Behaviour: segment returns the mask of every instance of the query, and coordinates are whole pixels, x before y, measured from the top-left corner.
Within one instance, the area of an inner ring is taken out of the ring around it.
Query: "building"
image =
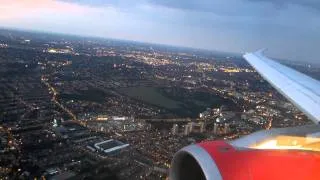
[[[185,135],[187,135],[193,132],[194,133],[203,133],[205,130],[205,124],[206,123],[202,122],[197,123],[191,122],[189,123],[185,126],[184,136]]]
[[[214,123],[214,127],[213,132],[214,134],[218,134],[218,124],[216,123]]]
[[[223,133],[226,134],[230,133],[230,127],[228,123],[226,123],[225,122],[224,127],[223,131],[224,129]]]
[[[199,118],[202,119],[209,117],[211,114],[211,109],[209,108],[208,107],[205,111],[199,114]]]
[[[189,135],[192,129],[192,126],[191,128],[189,123],[185,125],[184,135],[186,136]]]
[[[95,143],[94,146],[98,151],[103,152],[108,155],[115,155],[119,153],[122,149],[128,147],[129,145],[130,144],[125,144],[120,141],[112,139],[104,141],[97,143]]]
[[[222,135],[230,133],[231,129],[230,131],[230,127],[229,123],[214,123],[214,127],[213,132],[215,135]]]
[[[203,133],[205,130],[205,123],[202,122],[200,125],[200,133]]]
[[[103,121],[109,120],[109,116],[105,115],[99,115],[96,120]]]
[[[178,124],[174,124],[171,130],[172,135],[177,135],[179,130],[179,128]]]

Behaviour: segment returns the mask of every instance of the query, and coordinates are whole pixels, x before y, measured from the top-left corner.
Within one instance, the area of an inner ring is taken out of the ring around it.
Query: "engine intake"
[[[170,170],[170,180],[209,180],[213,179],[217,180],[222,179],[219,171],[215,163],[212,159],[210,155],[204,149],[197,145],[191,145],[182,149],[178,152],[176,154],[173,159],[172,164],[172,166]]]
[[[242,142],[252,142],[245,138],[228,143],[224,141],[214,141],[204,142],[188,146],[182,149],[176,153],[172,161],[169,176],[170,180],[236,180],[249,179],[253,180],[258,179],[267,179],[280,180],[285,179],[298,180],[302,179],[311,180],[320,180],[320,173],[319,169],[320,165],[320,152],[303,149],[264,149],[248,147],[243,147],[235,146],[235,144],[244,144]]]

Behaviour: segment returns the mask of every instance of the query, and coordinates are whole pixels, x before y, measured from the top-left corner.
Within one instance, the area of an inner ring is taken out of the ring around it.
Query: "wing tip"
[[[261,48],[263,49],[258,49],[260,50],[256,51],[256,53],[263,54],[265,53],[263,52],[265,52],[269,49],[267,48]]]
[[[264,56],[264,52],[265,52],[269,49],[265,48],[262,48],[258,50],[253,52],[245,52],[243,55],[244,59],[247,55],[254,54],[255,55]]]

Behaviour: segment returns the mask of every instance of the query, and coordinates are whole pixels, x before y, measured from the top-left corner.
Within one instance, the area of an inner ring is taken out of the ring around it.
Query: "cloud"
[[[268,47],[271,55],[276,57],[298,59],[318,59],[317,48],[320,41],[320,13],[308,7],[312,6],[317,7],[318,2],[309,0],[302,2],[295,0],[285,0],[281,3],[275,0],[171,0],[82,0],[0,0],[0,22],[1,26],[56,32],[124,39],[193,47],[235,52],[252,51],[262,47]]]
[[[63,15],[74,16],[84,15],[92,12],[93,8],[79,5],[77,4],[65,2],[50,0],[22,0],[24,1],[18,0],[0,0],[0,20],[5,20],[12,21],[25,19],[30,18],[36,18],[40,16],[47,15],[47,16],[52,15],[50,16],[65,14]]]
[[[149,3],[158,6],[182,10],[183,11],[188,11],[200,13],[210,13],[223,16],[262,16],[267,14],[272,15],[267,12],[271,9],[271,5],[266,4],[265,6],[261,6],[261,4],[247,2],[243,0],[227,0],[229,1],[221,0],[200,0],[202,1],[196,0],[178,0],[174,1],[168,0],[160,0],[162,1],[154,0],[148,0]]]
[[[84,3],[76,3],[69,1],[41,0],[0,0],[0,23],[2,27],[17,28],[54,32],[75,34],[82,35],[99,36],[117,38],[126,38],[137,39],[137,34],[142,28],[139,26],[147,27],[151,25],[144,22],[143,18],[138,18],[122,9],[112,5],[95,6]]]
[[[260,3],[262,2],[271,3],[279,7],[285,7],[289,5],[296,5],[301,6],[318,10],[320,10],[320,1],[318,0],[248,0],[248,1]]]
[[[290,5],[295,5],[320,10],[320,0],[230,0],[226,1],[216,0],[148,0],[149,3],[170,8],[193,11],[202,12],[221,13],[225,15],[230,15],[230,13],[236,13],[240,15],[246,12],[237,10],[249,10],[251,13],[256,7],[258,10],[262,10],[266,8],[270,8],[271,4],[278,8],[281,7],[286,7]]]

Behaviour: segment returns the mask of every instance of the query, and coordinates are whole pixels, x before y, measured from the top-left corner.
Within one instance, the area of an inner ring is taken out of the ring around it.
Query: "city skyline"
[[[265,47],[269,49],[267,54],[274,57],[301,61],[318,62],[317,46],[320,41],[320,35],[317,31],[320,23],[320,3],[309,0],[301,2],[292,0],[279,3],[272,0],[233,0],[227,3],[223,1],[205,1],[199,2],[190,0],[186,1],[167,1],[139,0],[134,2],[121,0],[117,1],[77,1],[29,0],[21,2],[16,0],[11,1],[2,0],[0,19],[2,27],[81,35],[86,36],[94,36],[138,41],[222,51],[229,52],[243,53]]]

